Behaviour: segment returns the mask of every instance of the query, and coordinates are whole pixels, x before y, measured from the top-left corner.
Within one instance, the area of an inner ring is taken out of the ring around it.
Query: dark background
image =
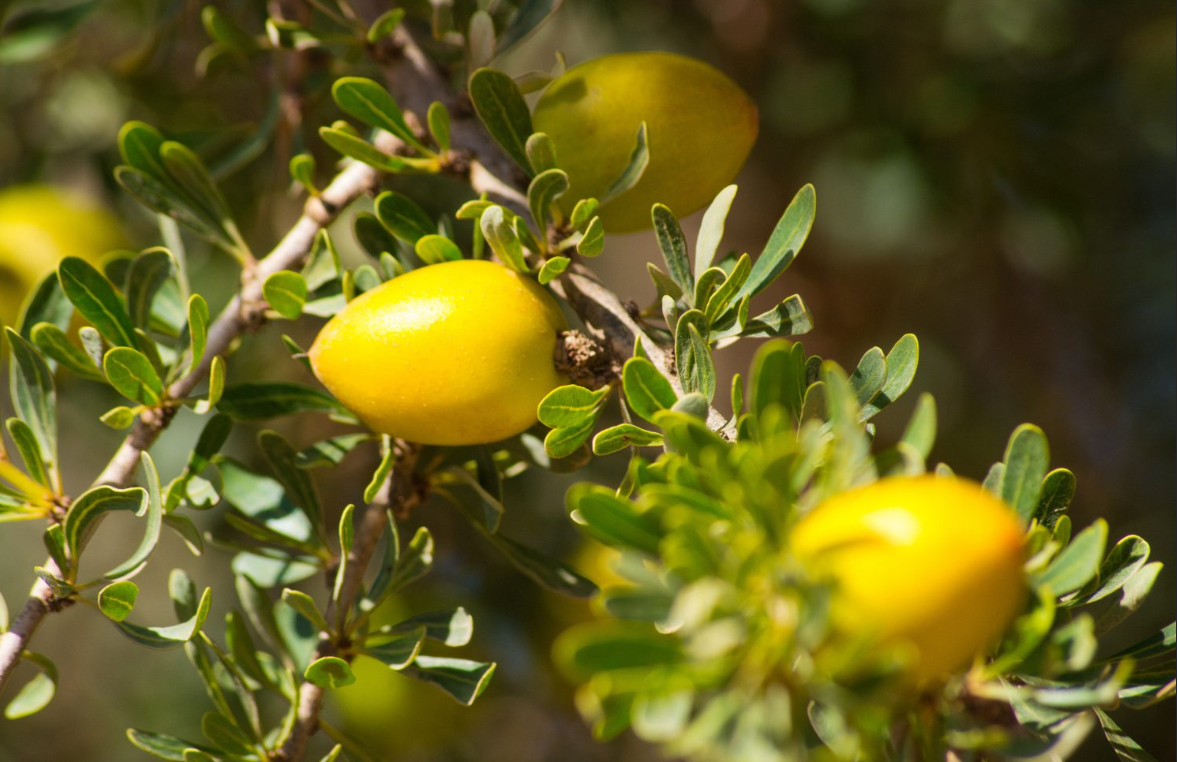
[[[570,0],[538,34],[494,64],[512,74],[551,66],[557,49],[572,63],[615,50],[667,49],[708,60],[740,82],[761,107],[761,137],[741,178],[724,246],[756,254],[796,189],[813,181],[819,201],[814,234],[773,295],[802,294],[817,320],[806,349],[851,365],[872,344],[887,348],[906,331],[921,338],[921,365],[915,388],[936,394],[942,434],[932,456],[977,479],[1001,456],[1009,432],[1023,420],[1040,424],[1051,438],[1053,461],[1077,473],[1076,527],[1106,515],[1113,537],[1142,534],[1167,566],[1145,608],[1108,639],[1111,651],[1158,629],[1173,618],[1175,544],[1175,155],[1174,8],[1157,1],[1003,0],[699,0],[688,2]],[[83,5],[75,23],[30,57],[0,43],[0,187],[35,180],[67,187],[115,209],[136,247],[158,242],[152,218],[112,185],[117,130],[126,119],[144,119],[196,148],[215,166],[228,166],[224,184],[251,245],[266,251],[297,214],[300,199],[288,189],[286,162],[293,150],[313,150],[325,180],[332,161],[314,131],[338,116],[324,92],[333,75],[327,63],[312,65],[299,82],[305,123],[279,123],[270,146],[244,163],[228,164],[235,148],[250,144],[283,82],[272,67],[219,62],[202,78],[192,64],[205,42],[197,2],[107,0]],[[444,504],[429,504],[411,519],[431,526],[440,541],[436,570],[387,616],[462,603],[476,616],[475,643],[466,652],[501,663],[491,689],[472,709],[463,709],[432,689],[368,664],[358,685],[337,692],[327,711],[384,759],[511,761],[656,759],[656,752],[628,737],[607,746],[594,745],[574,709],[570,689],[550,670],[548,652],[554,634],[588,614],[588,607],[542,592],[502,563]],[[58,662],[63,677],[55,703],[35,718],[0,724],[0,762],[146,759],[121,738],[128,725],[199,737],[198,722],[208,704],[181,651],[148,652],[123,639],[94,611],[80,607],[47,621],[34,646]],[[506,532],[600,572],[603,559],[581,542],[563,513],[562,492],[578,477],[527,475],[509,486]],[[65,457],[75,491],[93,478],[120,438],[95,418],[118,401],[84,381],[61,378]],[[219,617],[233,604],[224,551],[212,547],[195,560],[170,536],[143,577],[138,622],[169,622],[165,574],[179,564],[217,593],[209,629],[220,637]],[[643,263],[658,256],[651,233],[612,237],[596,266],[621,294],[645,302],[653,296]],[[43,556],[37,526],[3,525],[0,541],[0,588],[15,609]],[[270,331],[247,341],[230,362],[229,379],[307,378]],[[1118,712],[1115,719],[1160,760],[1176,760],[1172,701],[1144,713]],[[235,274],[224,257],[188,241],[195,285],[216,307],[234,288]],[[374,463],[359,453],[319,486],[339,506],[357,500]],[[166,479],[178,471],[201,423],[183,415],[153,451]],[[219,5],[252,32],[261,31],[260,3]],[[283,433],[302,444],[323,432],[320,420],[281,421]],[[745,369],[755,343],[722,353],[726,373]],[[136,543],[112,522],[102,530],[113,556]],[[622,458],[598,460],[582,478],[617,478]],[[452,207],[452,189],[418,186],[438,208]],[[228,449],[248,460],[253,431],[239,429]],[[903,424],[911,399],[881,423],[884,439]],[[1109,761],[1112,753],[1096,738],[1076,758]],[[281,326],[307,345],[318,326]],[[218,510],[197,517],[203,528],[222,533]],[[11,4],[8,37],[25,4]],[[691,241],[698,220],[683,221]]]

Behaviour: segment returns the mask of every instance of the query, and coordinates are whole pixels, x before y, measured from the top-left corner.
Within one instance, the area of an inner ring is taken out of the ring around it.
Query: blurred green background
[[[1175,591],[1175,246],[1175,44],[1173,4],[1152,0],[662,0],[567,0],[557,15],[527,42],[494,63],[511,74],[551,67],[557,50],[572,64],[614,50],[666,49],[706,59],[739,81],[761,107],[761,133],[729,219],[725,246],[757,253],[789,199],[805,181],[816,185],[820,212],[807,248],[765,302],[799,291],[816,317],[806,349],[851,365],[871,345],[887,347],[905,331],[920,336],[923,359],[915,387],[938,398],[941,436],[933,456],[978,479],[1001,454],[1010,430],[1024,420],[1040,424],[1051,438],[1054,462],[1078,473],[1077,526],[1106,515],[1113,537],[1141,533],[1167,565],[1148,605],[1104,647],[1115,650],[1172,620]],[[194,63],[207,40],[198,20],[202,3],[160,0],[102,0],[79,3],[0,1],[0,187],[46,181],[114,211],[135,248],[159,242],[154,219],[113,185],[117,130],[127,119],[144,119],[198,150],[218,171],[243,229],[254,250],[267,251],[299,212],[285,167],[292,152],[312,151],[325,181],[333,160],[314,130],[338,116],[325,91],[340,65],[312,49],[295,69],[282,61],[214,60],[203,73]],[[336,692],[327,712],[385,760],[520,762],[657,759],[657,752],[629,738],[597,746],[575,712],[569,688],[550,670],[548,652],[555,633],[588,614],[588,606],[542,592],[507,566],[448,507],[430,503],[409,520],[429,525],[440,542],[436,570],[388,615],[461,604],[476,617],[475,641],[466,654],[500,662],[491,689],[467,710],[431,688],[362,664],[359,684]],[[146,760],[122,738],[129,725],[195,737],[207,700],[181,651],[147,652],[126,641],[93,610],[77,607],[46,622],[35,647],[58,662],[62,675],[58,697],[40,716],[0,725],[0,762]],[[578,476],[529,474],[509,484],[504,531],[600,573],[604,559],[585,547],[565,516],[561,494]],[[96,416],[117,403],[109,391],[65,376],[58,381],[71,490],[84,489],[120,440]],[[169,535],[144,576],[137,621],[171,621],[165,575],[176,565],[215,590],[213,625],[233,603],[225,551],[210,546],[198,560]],[[308,320],[251,336],[229,365],[229,379],[309,378],[276,339],[286,330],[306,346],[318,327]],[[654,296],[643,263],[658,254],[651,233],[611,237],[596,267],[621,295],[645,304]],[[38,526],[4,525],[0,535],[0,591],[17,607],[43,557]],[[1116,720],[1160,760],[1175,760],[1172,702],[1142,713],[1120,712]],[[233,290],[236,277],[226,258],[188,240],[194,284],[216,308]],[[357,499],[375,462],[358,452],[319,484],[338,508]],[[195,416],[181,416],[153,450],[166,478],[179,470],[200,426]],[[452,211],[461,192],[440,182],[403,185],[433,209]],[[261,33],[262,2],[219,2],[219,6],[252,32]],[[310,418],[278,422],[295,443],[309,443],[326,425]],[[253,430],[238,426],[228,451],[254,463]],[[137,540],[119,537],[117,517],[101,534],[112,558]],[[582,477],[616,479],[622,457],[595,462]],[[727,373],[746,368],[753,345],[721,353]],[[1112,760],[1102,740],[1092,739],[1077,759]],[[216,509],[196,517],[214,535],[227,533]],[[905,420],[905,405],[880,422],[884,440]],[[0,280],[13,277],[13,263],[0,261]],[[389,5],[362,2],[372,17]],[[346,223],[336,237],[351,244]],[[697,218],[683,223],[691,239]]]

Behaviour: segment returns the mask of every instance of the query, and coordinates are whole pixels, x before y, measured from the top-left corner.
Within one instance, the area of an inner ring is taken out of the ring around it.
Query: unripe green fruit
[[[647,122],[650,160],[641,179],[633,188],[601,207],[602,223],[608,232],[627,232],[651,228],[651,206],[663,202],[680,218],[703,207],[736,176],[748,156],[758,132],[758,110],[747,94],[730,78],[704,62],[665,52],[612,54],[580,64],[552,82],[537,102],[533,115],[534,130],[549,134],[555,145],[558,165],[568,173],[571,185],[563,200],[570,209],[576,200],[587,197],[600,198],[628,164],[640,124]]]
[[[429,266],[395,278],[355,298],[324,327],[308,353],[315,375],[345,405],[376,431],[422,444],[447,445],[479,444],[501,440],[524,431],[536,422],[538,402],[564,380],[553,365],[558,333],[567,326],[554,299],[531,279],[501,265],[483,260],[460,260]]]
[[[792,535],[793,550],[817,571],[831,576],[835,584],[834,624],[851,635],[872,634],[884,642],[907,641],[920,652],[911,675],[918,684],[933,681],[966,667],[971,659],[1001,635],[1022,606],[1025,595],[1023,533],[1011,509],[976,484],[959,478],[926,476],[911,478],[889,478],[837,495],[819,505],[799,522]]]
[[[9,325],[15,322],[22,302],[30,290],[66,256],[80,256],[94,263],[106,252],[125,246],[125,239],[115,218],[101,207],[85,202],[48,185],[29,184],[12,186],[0,190],[0,320]]]

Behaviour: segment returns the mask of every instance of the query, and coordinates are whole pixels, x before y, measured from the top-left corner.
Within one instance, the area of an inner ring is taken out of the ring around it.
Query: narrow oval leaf
[[[517,85],[510,76],[490,68],[480,68],[471,75],[469,82],[469,94],[479,117],[492,137],[517,164],[526,171],[530,171],[530,164],[526,151],[526,142],[533,131],[529,109]]]
[[[207,616],[211,602],[211,589],[206,588],[199,601],[196,611],[190,619],[179,624],[165,627],[146,627],[125,622],[118,622],[117,626],[122,633],[139,644],[150,648],[161,649],[178,646],[192,639],[200,630]]]
[[[624,364],[622,375],[623,389],[630,409],[645,420],[652,422],[654,415],[660,411],[670,409],[677,402],[677,396],[670,383],[648,359],[633,357]]]
[[[163,393],[162,381],[147,357],[137,350],[126,347],[115,347],[107,352],[103,365],[107,379],[116,390],[125,397],[135,402],[150,406],[157,405],[161,401]]]
[[[746,295],[755,295],[771,284],[791,263],[805,242],[811,230],[816,209],[816,199],[813,185],[806,184],[796,195],[782,215],[762,252],[757,259],[747,282],[734,298],[737,302]]]
[[[616,199],[635,186],[640,181],[650,160],[648,127],[646,122],[642,121],[638,128],[635,139],[635,143],[625,168],[600,197],[600,204],[606,204]]]
[[[409,145],[420,150],[425,150],[405,121],[403,113],[396,101],[386,89],[372,80],[359,77],[343,77],[335,82],[332,88],[332,96],[341,109],[350,115],[370,126],[382,129],[396,136]]]
[[[605,455],[617,452],[631,446],[662,446],[662,434],[646,430],[631,424],[621,424],[616,426],[603,430],[594,437],[592,445],[593,452],[597,455]]]
[[[479,662],[462,659],[419,656],[414,663],[405,669],[404,673],[424,682],[435,685],[464,705],[471,705],[487,687],[495,671],[496,664]]]
[[[711,267],[724,233],[726,219],[737,191],[737,186],[733,184],[726,187],[717,195],[704,214],[698,235],[695,252],[695,272],[700,273]]]

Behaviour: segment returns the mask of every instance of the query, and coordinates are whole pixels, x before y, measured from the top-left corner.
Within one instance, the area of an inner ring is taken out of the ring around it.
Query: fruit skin
[[[912,676],[917,683],[928,683],[966,667],[974,656],[995,641],[1021,609],[1025,594],[1023,532],[1011,509],[973,482],[957,478],[925,476],[886,478],[868,486],[836,495],[819,505],[796,525],[791,539],[795,553],[821,573],[829,573],[837,587],[833,616],[836,627],[851,635],[871,633],[887,643],[906,639],[920,651]]]
[[[651,228],[651,207],[655,202],[665,203],[680,218],[703,207],[738,175],[758,134],[758,107],[734,81],[708,64],[679,55],[661,52],[611,54],[580,64],[552,82],[539,99],[533,113],[533,129],[547,133],[555,143],[557,164],[569,174],[571,187],[561,200],[570,210],[576,200],[591,196],[599,199],[628,164],[641,121],[647,121],[650,162],[637,185],[601,208],[602,222],[607,232],[628,232]]]
[[[0,189],[0,320],[9,325],[15,323],[21,305],[28,292],[66,256],[80,256],[93,263],[110,250],[125,247],[126,241],[116,219],[103,208],[46,184],[23,184]]]
[[[536,406],[547,393],[565,381],[553,365],[558,332],[568,327],[554,299],[531,279],[496,263],[480,260],[462,260],[433,265],[401,275],[356,298],[321,330],[308,355],[317,378],[344,404],[376,431],[423,444],[454,445],[489,443],[518,434],[537,422]]]

